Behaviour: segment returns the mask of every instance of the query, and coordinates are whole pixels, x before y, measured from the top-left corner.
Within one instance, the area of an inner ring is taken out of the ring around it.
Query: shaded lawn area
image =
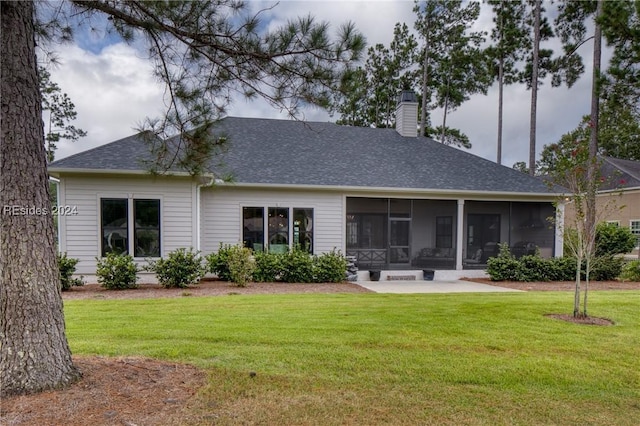
[[[548,318],[545,314],[571,312],[573,295],[565,293],[427,294],[419,295],[363,294],[264,295],[132,300],[77,300],[65,302],[68,336],[74,355],[144,356],[193,364],[210,372],[210,380],[188,407],[189,424],[485,424],[542,425],[598,424],[636,425],[640,416],[640,291],[592,292],[590,297],[591,315],[610,318],[616,325],[607,327],[579,325]]]

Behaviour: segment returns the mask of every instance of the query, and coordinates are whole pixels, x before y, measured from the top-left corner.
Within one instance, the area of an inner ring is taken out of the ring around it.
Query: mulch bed
[[[502,281],[492,281],[488,278],[462,278],[465,280],[490,285],[515,289],[525,291],[575,291],[575,282],[571,281],[563,282],[524,282]],[[618,290],[640,290],[640,282],[601,281],[591,281],[589,284],[589,291]],[[581,289],[585,289],[585,283],[582,281]]]
[[[198,284],[180,289],[176,288],[166,289],[157,284],[140,284],[137,289],[117,290],[107,290],[94,283],[78,287],[74,287],[70,290],[62,293],[64,300],[85,299],[120,299],[143,298],[164,298],[194,296],[217,296],[247,294],[290,294],[313,293],[368,293],[372,291],[355,284],[347,282],[341,283],[312,283],[298,284],[274,282],[276,283],[251,283],[244,287],[239,287],[230,282],[215,280],[204,280]]]

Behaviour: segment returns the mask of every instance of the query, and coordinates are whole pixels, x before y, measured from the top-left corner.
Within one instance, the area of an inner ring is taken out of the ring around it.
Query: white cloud
[[[157,116],[162,113],[164,88],[151,75],[151,63],[124,42],[108,46],[96,54],[85,51],[74,45],[61,46],[59,50],[63,65],[52,71],[52,77],[72,99],[78,112],[76,125],[88,131],[90,135],[75,144],[61,143],[57,154],[58,158],[130,135],[136,125],[148,116]],[[353,20],[357,29],[365,35],[369,45],[390,42],[395,22],[406,22],[412,29],[414,18],[412,1],[288,1],[284,0],[273,9],[263,12],[262,19],[271,26],[282,25],[289,19],[310,14],[318,20],[328,21],[335,32],[342,23]],[[561,135],[575,128],[589,109],[591,77],[588,71],[572,89],[550,87],[548,81],[539,91],[537,127],[537,152],[541,151],[543,144],[556,142]],[[448,124],[459,128],[469,136],[473,145],[473,153],[495,161],[497,132],[497,88],[494,84],[488,96],[477,95],[448,117]],[[505,88],[503,148],[503,164],[510,166],[517,161],[527,161],[529,148],[530,92],[520,85]],[[286,112],[276,110],[261,99],[250,103],[237,98],[228,109],[229,115],[248,117],[287,118]],[[331,119],[325,111],[312,108],[304,111],[304,118],[311,121],[327,121]],[[485,10],[474,29],[487,28],[491,23],[491,14]],[[272,6],[275,2],[251,1],[248,6],[255,12]],[[590,65],[590,44],[583,46],[586,70]],[[441,120],[441,111],[433,111],[432,121],[436,126]]]
[[[78,116],[74,124],[88,132],[88,136],[74,143],[62,141],[55,156],[59,158],[128,136],[135,132],[134,128],[148,116],[158,116],[163,110],[163,86],[158,83],[152,75],[151,63],[143,58],[139,57],[134,49],[123,43],[118,43],[105,48],[97,55],[81,49],[75,45],[60,45],[59,53],[63,64],[51,70],[52,80],[58,83],[74,102]]]

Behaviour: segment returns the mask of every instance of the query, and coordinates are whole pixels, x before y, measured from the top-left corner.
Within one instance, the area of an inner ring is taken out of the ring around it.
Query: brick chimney
[[[396,130],[401,136],[408,137],[417,137],[418,133],[417,129],[418,117],[418,105],[417,98],[414,92],[410,90],[403,90],[398,97],[398,104],[396,110]]]

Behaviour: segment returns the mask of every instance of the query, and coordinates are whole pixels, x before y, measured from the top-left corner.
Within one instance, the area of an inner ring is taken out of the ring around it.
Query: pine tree
[[[47,129],[45,136],[47,159],[49,163],[54,160],[57,144],[60,140],[66,139],[74,142],[88,134],[83,129],[75,127],[72,123],[77,117],[75,106],[67,94],[63,92],[58,84],[52,81],[50,72],[45,67],[38,67],[39,75],[40,91],[42,95],[43,103],[42,107],[45,114],[45,125]]]
[[[259,14],[248,14],[243,3],[232,0],[214,2],[128,2],[108,1],[74,2],[56,11],[56,19],[39,26],[40,31],[57,31],[61,38],[72,37],[72,26],[63,21],[65,9],[69,17],[81,21],[95,14],[108,18],[103,21],[126,39],[138,38],[146,45],[157,76],[168,86],[168,108],[164,117],[146,122],[149,132],[158,136],[178,133],[186,135],[180,141],[178,156],[166,155],[169,147],[153,142],[151,148],[158,156],[158,171],[177,166],[196,174],[202,171],[216,145],[208,131],[234,91],[249,97],[261,97],[296,116],[302,102],[326,106],[346,67],[359,58],[365,41],[352,24],[343,25],[335,38],[330,37],[328,23],[317,22],[310,16],[295,20],[272,32],[263,33]],[[2,395],[26,393],[63,386],[78,379],[79,373],[72,362],[65,334],[59,275],[55,256],[53,220],[49,214],[36,214],[50,208],[40,93],[35,56],[35,8],[46,3],[23,2],[0,2],[2,74],[1,85],[0,206],[24,206],[35,214],[13,214],[4,209],[0,229],[0,379]]]
[[[531,43],[530,36],[525,26],[524,18],[526,14],[526,7],[522,0],[505,1],[499,0],[488,0],[494,12],[493,22],[494,26],[491,32],[491,39],[493,43],[485,52],[489,65],[489,70],[498,83],[498,119],[497,142],[497,163],[502,165],[503,131],[503,98],[504,86],[519,82],[521,78],[519,66],[524,59],[527,48]]]
[[[479,16],[480,6],[479,2],[470,2],[463,7],[461,1],[433,0],[422,3],[416,1],[414,11],[417,15],[415,26],[425,44],[422,50],[422,102],[420,126],[420,132],[427,133],[427,110],[436,107],[443,107],[443,119],[438,136],[444,144],[455,140],[457,146],[470,147],[470,143],[463,143],[464,138],[447,138],[447,135],[463,134],[447,127],[446,122],[449,113],[464,103],[473,93],[485,93],[490,83],[489,76],[484,65],[484,54],[479,48],[484,39],[484,34],[480,32],[471,32],[467,30]]]

